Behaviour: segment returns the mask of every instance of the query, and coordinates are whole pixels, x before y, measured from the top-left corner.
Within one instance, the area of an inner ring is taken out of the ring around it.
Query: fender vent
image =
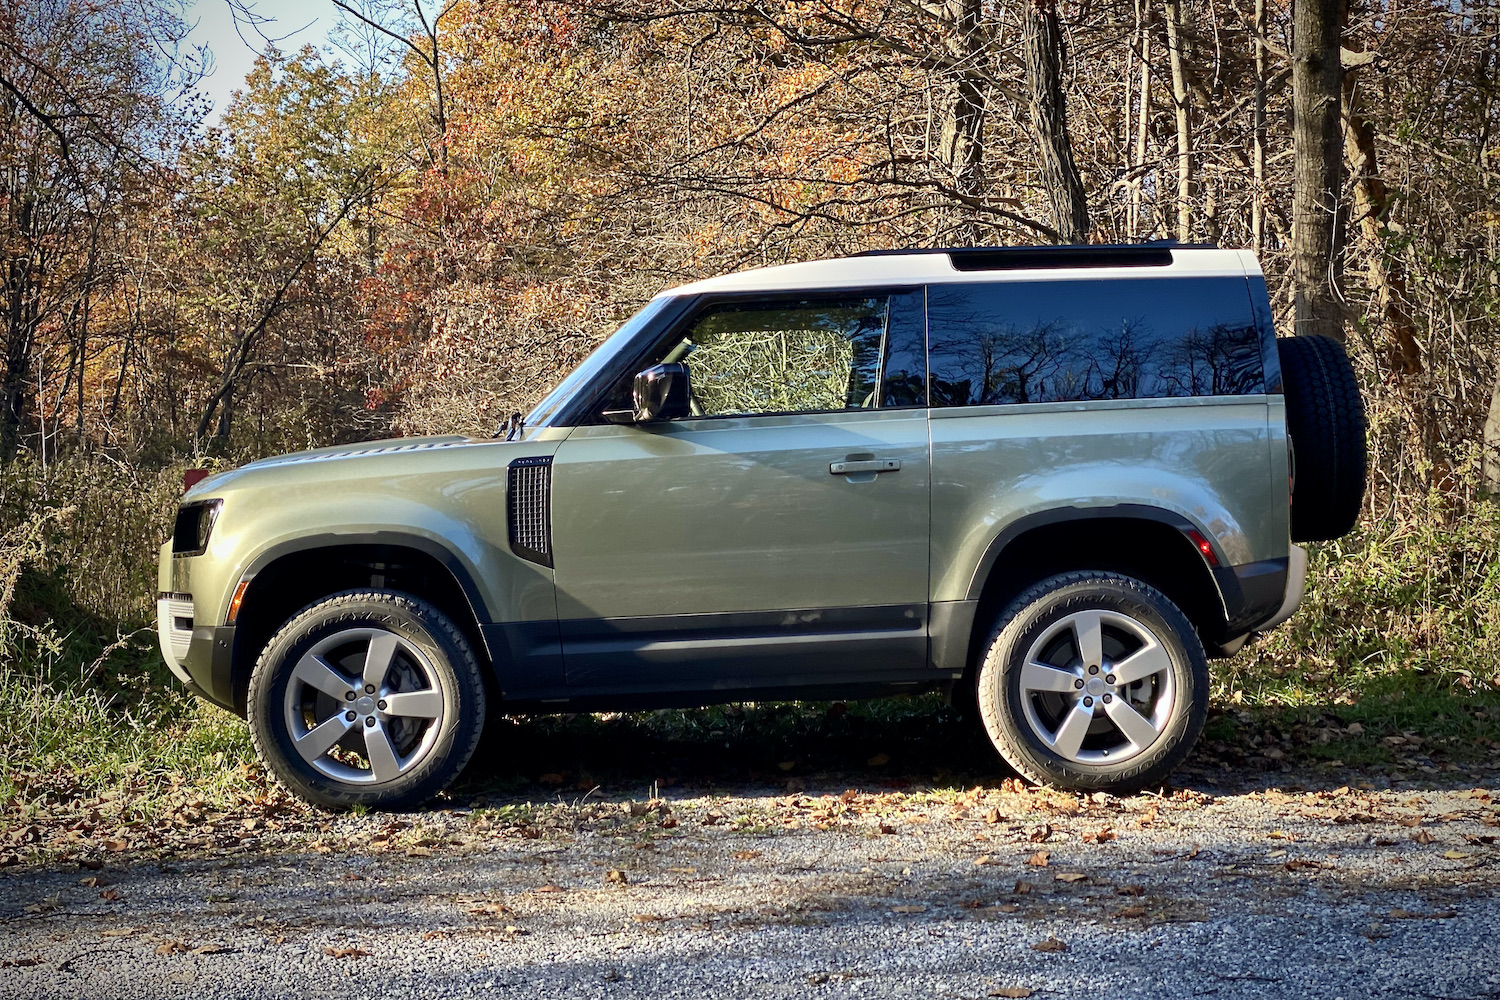
[[[507,510],[510,546],[517,556],[549,567],[553,565],[550,528],[550,484],[552,459],[549,455],[515,459],[508,468]]]

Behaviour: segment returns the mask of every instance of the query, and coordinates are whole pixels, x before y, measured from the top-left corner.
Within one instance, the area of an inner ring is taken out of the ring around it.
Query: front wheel
[[[336,809],[359,805],[381,808],[412,807],[438,793],[457,776],[471,756],[482,732],[485,712],[484,688],[473,651],[460,630],[437,607],[409,595],[386,591],[359,591],[336,595],[303,610],[271,639],[252,672],[248,702],[252,738],[261,757],[289,791],[317,806]]]
[[[1202,645],[1190,621],[1165,595],[1141,581],[1111,573],[1087,571],[1064,574],[1041,581],[1016,598],[1000,616],[985,649],[976,691],[987,734],[1002,757],[1027,779],[1068,789],[1124,792],[1159,783],[1185,759],[1202,730],[1207,714],[1208,668]]]

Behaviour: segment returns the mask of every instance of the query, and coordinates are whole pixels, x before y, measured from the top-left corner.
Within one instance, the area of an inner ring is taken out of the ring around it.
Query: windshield
[[[544,426],[559,407],[581,387],[589,383],[595,375],[615,355],[617,346],[628,340],[654,317],[670,301],[669,297],[663,296],[651,300],[622,326],[602,343],[549,393],[525,418],[526,428]]]

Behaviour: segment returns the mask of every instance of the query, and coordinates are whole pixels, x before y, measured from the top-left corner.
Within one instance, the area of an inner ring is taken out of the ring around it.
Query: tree
[[[1089,220],[1087,199],[1074,158],[1068,130],[1066,98],[1063,85],[1063,38],[1055,0],[1025,0],[1023,7],[1024,57],[1029,96],[1030,121],[1037,138],[1040,174],[1052,212],[1055,226],[1067,243],[1087,243]]]
[[[1319,334],[1344,340],[1343,278],[1347,209],[1342,197],[1343,169],[1340,113],[1342,85],[1341,40],[1345,0],[1295,0],[1292,57],[1293,74],[1293,147],[1294,153],[1292,265],[1295,300],[1295,332],[1300,335]]]

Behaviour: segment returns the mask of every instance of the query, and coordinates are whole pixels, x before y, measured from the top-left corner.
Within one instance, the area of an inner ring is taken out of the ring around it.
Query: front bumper
[[[168,667],[194,693],[230,711],[242,712],[233,679],[234,626],[198,625],[194,618],[194,604],[190,594],[163,594],[158,602],[158,634],[162,655]]]

